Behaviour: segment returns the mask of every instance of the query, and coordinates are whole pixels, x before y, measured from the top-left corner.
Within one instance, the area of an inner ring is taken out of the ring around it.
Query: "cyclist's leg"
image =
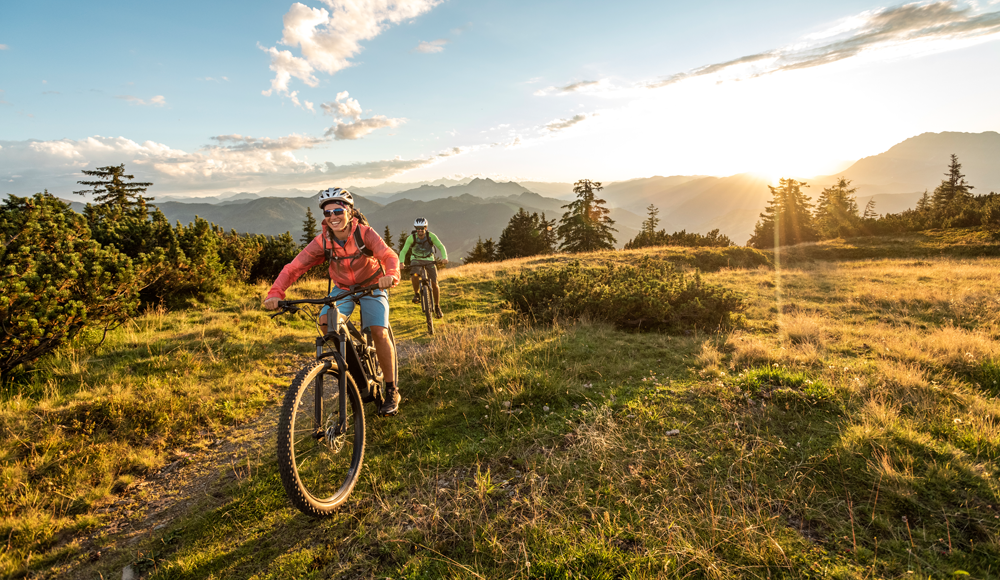
[[[435,308],[438,308],[440,303],[440,291],[438,283],[438,274],[436,265],[431,265],[427,267],[433,298]]]
[[[370,328],[381,368],[386,382],[396,382],[395,371],[396,367],[395,360],[396,355],[394,346],[389,339],[388,327],[389,315],[389,307],[388,300],[384,292],[378,290],[374,295],[361,297],[361,306],[363,323],[365,328]]]

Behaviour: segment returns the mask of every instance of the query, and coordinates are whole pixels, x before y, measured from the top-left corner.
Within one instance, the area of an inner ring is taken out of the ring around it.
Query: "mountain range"
[[[360,209],[380,234],[388,224],[395,239],[401,231],[411,231],[414,217],[426,217],[449,250],[450,258],[462,258],[475,244],[479,237],[496,239],[518,208],[559,219],[573,194],[573,184],[553,182],[499,182],[486,178],[415,183],[389,183],[363,188],[351,188]],[[651,204],[659,210],[660,229],[705,233],[717,228],[736,243],[745,243],[770,198],[770,179],[753,173],[722,177],[694,175],[658,176],[608,183],[600,194],[612,209],[611,217],[616,221],[618,248],[636,235]],[[967,179],[977,194],[1000,191],[1000,139],[998,132],[971,133],[924,133],[906,140],[877,155],[863,158],[836,175],[797,179],[811,185],[805,192],[814,199],[841,176],[851,180],[861,209],[873,198],[877,214],[896,213],[913,207],[925,190],[931,191],[941,183],[953,153],[957,155]],[[229,230],[274,235],[289,231],[298,240],[308,207],[318,217],[314,191],[269,188],[256,193],[232,192],[211,198],[198,199],[170,197],[157,198],[155,203],[172,222],[190,223],[197,215]],[[74,209],[82,209],[82,204],[73,201]]]

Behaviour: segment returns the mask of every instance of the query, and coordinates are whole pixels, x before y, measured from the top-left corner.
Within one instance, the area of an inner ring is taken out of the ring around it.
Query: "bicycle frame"
[[[366,370],[358,349],[362,348],[366,360],[370,360],[371,352],[374,348],[348,319],[341,315],[335,304],[341,300],[350,299],[360,306],[360,297],[379,287],[377,285],[359,289],[337,297],[328,297],[321,299],[286,301],[279,301],[279,307],[289,310],[294,304],[320,304],[329,306],[326,316],[327,330],[326,335],[316,338],[316,360],[333,359],[338,368],[339,402],[339,417],[336,434],[342,432],[346,416],[346,399],[345,393],[347,372],[351,373],[363,403],[374,401],[380,405],[381,394],[379,386]],[[314,407],[316,424],[323,425],[323,378],[333,365],[327,360],[324,365],[324,372],[316,378],[316,390]],[[332,341],[332,348],[326,351],[323,346]],[[359,313],[363,329],[363,315],[359,309]],[[357,343],[353,342],[351,338],[357,339]],[[374,367],[371,372],[378,372]]]

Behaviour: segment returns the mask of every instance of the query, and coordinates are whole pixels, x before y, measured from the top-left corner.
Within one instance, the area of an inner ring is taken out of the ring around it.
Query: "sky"
[[[66,198],[87,169],[124,163],[127,173],[155,184],[150,194],[203,195],[277,188],[313,189],[479,176],[498,180],[572,182],[582,179],[609,182],[660,175],[729,175],[751,171],[773,177],[825,175],[923,132],[1000,130],[1000,0],[895,4],[865,0],[548,1],[432,0],[175,1],[164,3],[107,0],[100,3],[11,1],[0,4],[0,194],[29,195],[44,189]]]

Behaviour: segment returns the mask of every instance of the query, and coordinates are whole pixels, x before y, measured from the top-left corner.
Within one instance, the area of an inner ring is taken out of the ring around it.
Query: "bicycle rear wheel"
[[[432,335],[434,334],[433,323],[433,303],[430,289],[428,285],[422,285],[420,293],[421,295],[421,303],[423,311],[425,315],[428,333],[428,334]]]
[[[365,423],[361,399],[352,377],[348,372],[344,390],[345,414],[341,423],[339,406],[341,398],[336,363],[329,372],[323,372],[324,362],[317,361],[303,368],[294,379],[285,397],[278,426],[277,451],[279,470],[284,488],[293,505],[305,514],[320,517],[331,515],[347,498],[358,481],[363,459],[365,440]],[[317,414],[317,402],[321,407],[321,412]]]

